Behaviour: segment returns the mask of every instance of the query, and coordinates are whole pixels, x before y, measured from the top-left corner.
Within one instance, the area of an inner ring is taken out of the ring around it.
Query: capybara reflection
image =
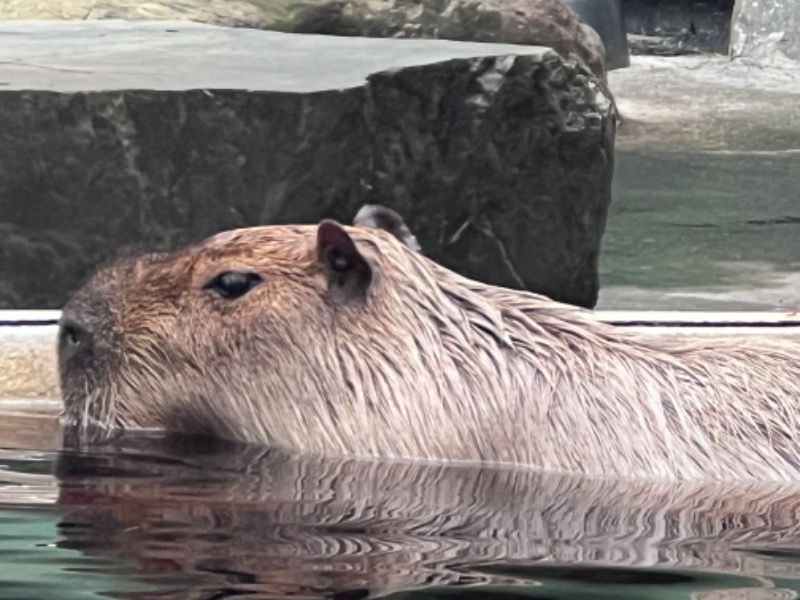
[[[126,599],[255,597],[349,598],[360,589],[374,598],[393,592],[427,589],[432,593],[409,594],[407,598],[464,598],[464,585],[484,582],[546,586],[508,593],[478,587],[467,598],[586,598],[580,568],[591,569],[593,584],[627,582],[627,587],[612,587],[625,599],[634,582],[667,584],[670,572],[680,582],[693,572],[703,581],[708,574],[726,589],[741,584],[755,591],[725,589],[721,596],[729,600],[777,600],[794,596],[771,595],[783,582],[800,577],[800,566],[790,549],[800,546],[798,485],[750,482],[619,481],[528,470],[414,462],[288,456],[279,451],[254,447],[208,448],[194,440],[161,443],[158,433],[117,436],[103,455],[62,453],[54,470],[59,479],[59,546],[104,559],[123,560],[135,575],[156,574],[165,594],[151,588],[139,596],[126,589]],[[460,585],[452,594],[437,594],[431,587]],[[561,577],[571,566],[576,579]],[[619,580],[620,568],[630,576]],[[709,600],[700,592],[690,597]]]
[[[528,292],[507,290],[466,279],[419,254],[384,229],[344,226],[327,219],[317,225],[267,226],[223,232],[178,252],[125,259],[98,271],[69,301],[63,312],[59,341],[60,371],[67,439],[80,441],[123,428],[151,428],[215,436],[302,453],[504,463],[598,475],[665,478],[793,480],[800,476],[799,428],[800,342],[787,337],[661,338],[602,323],[592,313]]]

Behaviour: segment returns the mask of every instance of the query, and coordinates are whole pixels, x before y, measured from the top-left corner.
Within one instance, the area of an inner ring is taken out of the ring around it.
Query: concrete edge
[[[60,398],[56,360],[56,347],[57,323],[61,312],[56,310],[0,310],[0,410],[24,410],[30,412],[35,404],[44,409],[58,404]],[[730,334],[763,335],[800,335],[800,314],[789,312],[716,312],[650,311],[596,311],[595,315],[604,322],[657,335],[726,335]]]
[[[790,311],[726,311],[720,312],[698,311],[672,311],[656,310],[652,311],[640,310],[598,310],[593,312],[603,321],[611,323],[624,323],[632,321],[638,321],[656,324],[664,323],[709,324],[734,324],[771,325],[779,323],[788,323],[800,326],[800,312]],[[0,309],[0,326],[20,324],[39,325],[44,326],[58,323],[62,311],[53,309],[38,309],[4,310]]]
[[[56,324],[60,318],[61,311],[57,310],[0,310],[0,326],[19,325],[25,324],[38,325]]]
[[[50,315],[36,315],[6,314],[6,311],[0,311],[0,408],[5,402],[38,401],[51,401],[60,397],[59,393],[55,343],[57,332],[57,320],[53,321]],[[16,313],[22,311],[10,311]]]

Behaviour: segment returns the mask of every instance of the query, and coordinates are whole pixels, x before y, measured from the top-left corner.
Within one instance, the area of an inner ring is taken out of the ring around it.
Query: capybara
[[[222,232],[179,251],[122,259],[100,270],[66,303],[60,327],[59,358],[67,440],[91,440],[124,428],[148,428],[215,436],[307,454],[502,463],[604,476],[688,479],[793,480],[800,476],[798,392],[800,388],[800,341],[786,336],[656,337],[603,323],[592,313],[533,293],[505,289],[466,279],[425,257],[382,228],[344,226],[325,219],[317,225],[273,225]]]
[[[363,205],[354,218],[353,224],[356,226],[368,227],[385,230],[393,235],[406,246],[415,251],[421,251],[421,248],[416,238],[410,230],[401,215],[395,211],[387,207],[380,205],[368,205]]]

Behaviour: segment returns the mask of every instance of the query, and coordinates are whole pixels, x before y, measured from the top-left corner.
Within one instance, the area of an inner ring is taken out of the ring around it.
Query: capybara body
[[[505,463],[597,475],[652,478],[792,480],[800,476],[798,392],[800,388],[800,342],[785,337],[657,338],[599,322],[593,314],[532,293],[499,288],[466,279],[409,249],[386,231],[344,226],[326,220],[318,225],[268,226],[223,232],[179,252],[123,260],[101,270],[75,294],[63,311],[59,348],[65,423],[78,438],[119,428],[154,428],[211,435],[303,453]]]

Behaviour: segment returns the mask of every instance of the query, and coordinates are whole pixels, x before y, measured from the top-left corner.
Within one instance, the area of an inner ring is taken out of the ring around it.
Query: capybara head
[[[407,272],[420,247],[398,214],[384,207],[369,204],[361,210],[357,228],[347,228],[331,220],[308,226],[267,226],[223,232],[178,252],[127,257],[99,270],[65,305],[60,324],[58,348],[61,388],[64,402],[63,419],[72,437],[101,436],[117,428],[159,428],[255,441],[274,440],[269,429],[285,427],[284,417],[315,412],[319,408],[306,402],[310,396],[322,401],[359,383],[330,373],[342,372],[343,363],[356,359],[342,350],[342,336],[362,335],[361,343],[382,351],[375,335],[403,313],[393,300],[404,284],[393,280]],[[275,418],[261,418],[254,413],[272,404]],[[245,434],[241,422],[249,423]]]

